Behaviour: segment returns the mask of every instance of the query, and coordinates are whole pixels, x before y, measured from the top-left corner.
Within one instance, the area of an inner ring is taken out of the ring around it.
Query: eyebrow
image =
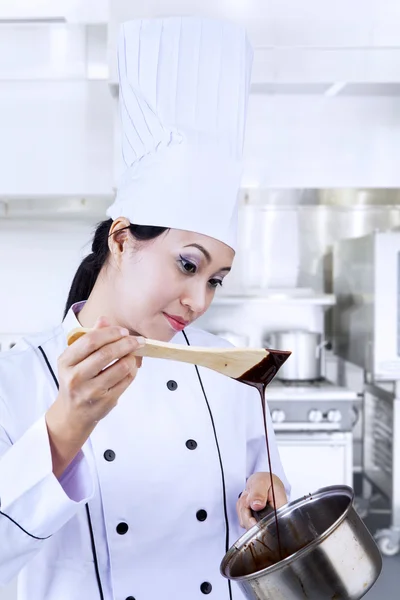
[[[202,245],[195,243],[185,246],[185,248],[192,247],[196,248],[203,253],[208,263],[212,263],[212,259],[210,254],[207,249],[202,246]],[[231,272],[231,267],[225,267],[218,270],[221,271]]]

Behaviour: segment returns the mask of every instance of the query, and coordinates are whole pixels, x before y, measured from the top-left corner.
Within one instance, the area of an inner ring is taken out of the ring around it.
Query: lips
[[[190,323],[178,316],[172,315],[167,314],[169,313],[163,313],[172,328],[176,331],[181,331]]]

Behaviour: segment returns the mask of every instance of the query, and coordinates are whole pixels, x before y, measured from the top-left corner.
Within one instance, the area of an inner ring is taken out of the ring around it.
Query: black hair
[[[108,257],[109,253],[108,241],[110,229],[113,222],[112,218],[99,223],[95,231],[92,244],[92,253],[85,257],[81,263],[73,279],[64,311],[64,318],[73,304],[88,299],[92,291],[98,276]],[[167,228],[137,225],[132,224],[122,229],[129,229],[130,233],[136,240],[143,241],[148,241],[156,238],[166,231]],[[114,233],[121,230],[116,230]]]

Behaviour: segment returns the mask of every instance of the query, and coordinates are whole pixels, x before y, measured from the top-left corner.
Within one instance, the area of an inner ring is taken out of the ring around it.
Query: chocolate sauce
[[[274,510],[278,547],[281,561],[284,558],[281,546],[278,521],[275,496],[275,491],[272,476],[273,472],[272,468],[268,435],[266,421],[266,413],[265,392],[266,388],[275,376],[278,371],[291,354],[289,351],[267,350],[268,354],[265,358],[241,376],[236,379],[245,384],[255,387],[259,391],[262,405],[265,436],[268,460],[269,469],[271,476],[271,481],[272,495],[274,506]]]

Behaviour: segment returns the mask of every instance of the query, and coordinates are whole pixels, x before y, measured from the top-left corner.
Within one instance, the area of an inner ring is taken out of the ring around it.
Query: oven
[[[335,484],[353,485],[353,436],[352,431],[357,419],[361,402],[360,397],[352,390],[336,386],[326,380],[307,382],[281,382],[274,380],[267,389],[267,399],[276,435],[278,447],[285,472],[292,486],[291,498],[295,499],[313,492],[322,487]]]

